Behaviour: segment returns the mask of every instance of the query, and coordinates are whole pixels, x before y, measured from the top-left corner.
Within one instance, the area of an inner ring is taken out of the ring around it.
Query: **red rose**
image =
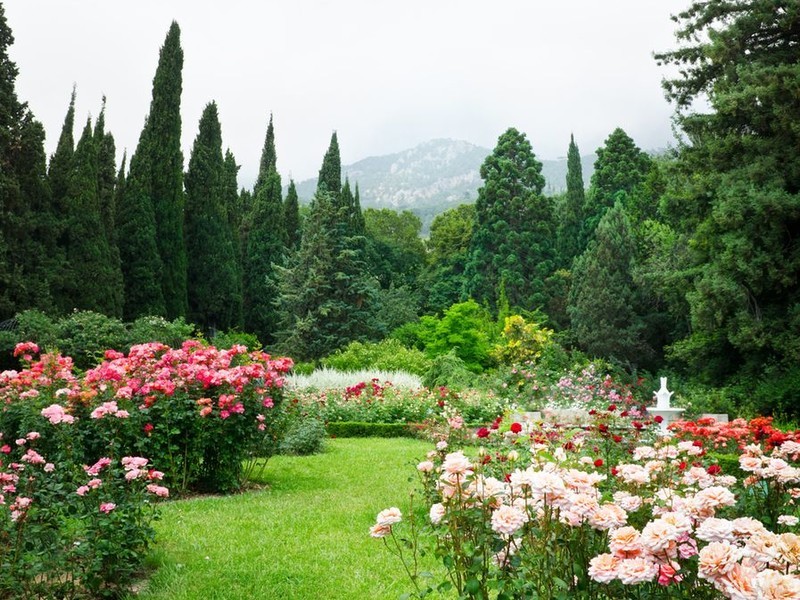
[[[664,419],[663,418],[661,415],[656,415],[653,420],[658,424],[662,423]]]
[[[594,461],[594,466],[597,468],[599,468],[603,466],[604,462],[601,458],[599,458]]]
[[[485,438],[489,436],[490,434],[489,430],[485,427],[482,427],[477,430],[476,435],[479,438]]]
[[[615,443],[619,443],[622,442],[622,437],[618,435],[613,435],[612,438]]]
[[[681,471],[686,469],[687,465],[688,464],[684,461],[681,461],[678,466],[678,469],[681,470]]]
[[[707,469],[707,472],[711,475],[716,475],[720,473],[721,471],[721,467],[716,464],[712,464],[714,465],[710,465]]]
[[[610,412],[614,412],[617,408],[616,404],[610,404],[607,409]]]
[[[510,431],[516,434],[516,433],[520,433],[522,430],[522,425],[517,422],[513,422],[510,427]]]

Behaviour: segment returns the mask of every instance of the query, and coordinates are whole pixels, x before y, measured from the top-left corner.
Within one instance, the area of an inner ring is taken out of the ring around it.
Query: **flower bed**
[[[243,346],[221,351],[190,340],[177,350],[157,343],[134,346],[128,355],[107,350],[103,363],[81,375],[75,373],[71,358],[43,353],[32,343],[19,344],[15,352],[26,368],[0,373],[0,562],[0,597],[59,598],[114,596],[124,589],[140,566],[154,533],[150,523],[156,516],[155,501],[188,490],[229,491],[243,485],[256,458],[271,454],[277,433],[273,414],[282,397],[283,374],[292,367],[290,359],[273,359],[261,352],[247,353]]]
[[[754,600],[764,598],[800,598],[800,537],[796,533],[800,492],[800,444],[787,436],[779,442],[774,430],[764,439],[749,442],[739,451],[739,477],[722,469],[706,450],[713,449],[716,437],[702,439],[660,438],[652,424],[625,428],[605,411],[595,414],[600,420],[586,428],[530,427],[517,423],[477,432],[484,446],[468,454],[443,439],[418,466],[428,517],[412,513],[403,524],[397,510],[382,511],[370,533],[400,557],[420,595],[455,588],[461,598],[674,598]],[[446,575],[439,580],[414,570],[416,553],[429,548],[441,559]]]

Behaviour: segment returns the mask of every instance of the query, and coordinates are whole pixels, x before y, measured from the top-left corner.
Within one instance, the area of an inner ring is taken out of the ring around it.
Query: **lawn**
[[[387,552],[382,541],[369,538],[368,531],[378,511],[389,506],[397,506],[407,513],[414,467],[431,445],[408,439],[331,439],[326,453],[309,457],[277,457],[269,461],[265,476],[266,489],[225,497],[204,497],[162,504],[162,518],[157,524],[157,543],[150,561],[157,568],[136,597],[145,600],[202,598],[206,600],[267,599],[396,599],[411,587],[398,560]]]

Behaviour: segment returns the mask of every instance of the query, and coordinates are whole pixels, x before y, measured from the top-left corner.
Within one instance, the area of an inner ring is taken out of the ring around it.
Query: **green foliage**
[[[241,315],[242,294],[233,235],[228,223],[226,208],[224,201],[224,164],[221,133],[216,104],[212,102],[207,105],[200,120],[199,131],[195,140],[185,179],[186,185],[186,245],[189,258],[188,269],[188,286],[190,301],[190,320],[210,329],[227,329],[238,325],[237,316]]]
[[[286,234],[286,245],[289,250],[295,250],[300,246],[301,232],[301,228],[299,208],[299,203],[296,188],[293,180],[290,180],[289,185],[284,203],[284,223]]]
[[[324,451],[327,434],[324,424],[318,419],[312,417],[299,420],[289,427],[282,440],[279,448],[281,453],[290,455],[305,456],[319,453]]]
[[[464,360],[458,356],[456,350],[453,349],[447,353],[439,355],[432,360],[429,370],[425,373],[423,381],[426,387],[433,389],[435,388],[444,387],[458,391],[471,387],[474,383],[476,378],[473,370],[470,370]]]
[[[148,161],[150,178],[147,189],[150,194],[156,228],[156,241],[162,265],[161,282],[167,317],[171,319],[187,315],[187,248],[184,241],[184,205],[183,156],[181,148],[182,126],[180,108],[182,88],[183,51],[180,45],[180,29],[177,22],[173,21],[160,51],[158,65],[154,78],[150,110],[142,136],[145,140],[143,160]]]
[[[501,135],[494,150],[481,167],[481,175],[485,185],[479,189],[476,205],[477,222],[471,241],[469,258],[465,270],[465,294],[496,309],[499,289],[504,285],[511,306],[532,310],[546,304],[545,281],[555,266],[553,208],[550,200],[541,195],[545,183],[541,171],[541,163],[537,160],[525,135],[512,128]]]
[[[217,331],[210,341],[212,345],[220,349],[229,349],[235,345],[240,345],[245,347],[250,351],[262,349],[262,345],[258,338],[255,334],[237,331],[238,330],[230,330],[226,331]]]
[[[420,219],[410,211],[397,212],[391,209],[370,209],[365,210],[363,215],[368,243],[367,248],[368,260],[372,274],[378,279],[384,289],[388,288],[392,285],[399,286],[413,284],[426,258],[425,246],[419,236],[422,224]]]
[[[153,342],[159,342],[174,348],[180,347],[184,341],[194,338],[197,334],[194,325],[186,322],[182,317],[169,321],[162,317],[141,317],[128,325],[128,339],[123,348],[126,352],[131,345]]]
[[[495,325],[487,310],[478,305],[473,299],[452,306],[446,310],[442,318],[426,316],[421,319],[418,326],[418,335],[427,355],[434,357],[446,354],[452,351],[463,361],[467,369],[477,374],[492,364],[491,347],[495,333]]]
[[[321,365],[341,371],[356,371],[364,369],[376,369],[384,371],[404,371],[422,376],[430,369],[431,361],[422,351],[415,348],[408,348],[396,339],[386,339],[378,343],[353,341],[342,349],[320,360]]]
[[[505,318],[503,329],[501,333],[502,343],[495,346],[493,353],[499,363],[511,364],[537,361],[549,345],[553,343],[553,330],[546,328],[535,322],[527,322],[522,315],[513,315]]]
[[[100,362],[106,349],[113,349],[126,348],[128,337],[124,324],[120,321],[96,312],[86,311],[79,311],[71,314],[57,322],[57,342],[59,351],[68,356],[72,357],[77,367],[85,369]]]
[[[575,257],[581,254],[585,248],[585,240],[583,236],[584,206],[586,201],[580,153],[571,134],[567,157],[567,175],[566,179],[567,191],[558,211],[556,239],[558,262],[563,268],[569,269]]]
[[[335,130],[331,137],[329,147],[323,159],[323,162],[318,175],[318,185],[317,192],[326,192],[330,194],[334,197],[334,201],[338,206],[339,195],[342,187],[341,170],[341,162],[337,135]]]
[[[380,438],[417,437],[418,431],[413,426],[406,423],[378,423],[356,422],[329,422],[326,426],[328,435],[332,438]]]
[[[643,336],[644,323],[636,311],[635,294],[631,271],[632,258],[635,253],[635,244],[630,223],[620,202],[604,215],[588,248],[575,262],[568,309],[572,322],[572,332],[579,347],[592,356],[616,360],[628,365],[640,365],[652,355],[652,349],[646,346]]]
[[[679,48],[656,56],[661,62],[675,66],[683,76],[665,81],[666,94],[678,106],[678,122],[690,143],[679,149],[678,193],[672,195],[671,210],[677,226],[689,235],[693,270],[688,300],[691,317],[691,335],[673,346],[673,355],[699,359],[684,364],[694,373],[702,373],[710,383],[720,384],[737,372],[756,373],[765,364],[775,364],[791,380],[791,371],[800,356],[796,333],[800,324],[799,299],[800,246],[796,243],[800,217],[800,156],[792,150],[800,145],[800,107],[796,101],[800,66],[796,59],[799,16],[794,2],[716,0],[712,2],[695,2],[677,16]],[[695,108],[698,97],[708,102],[708,111]],[[776,381],[784,377],[774,372]]]

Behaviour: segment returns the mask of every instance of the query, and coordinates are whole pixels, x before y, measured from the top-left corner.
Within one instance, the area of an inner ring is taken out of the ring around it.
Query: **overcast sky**
[[[119,150],[134,151],[148,108],[159,49],[173,18],[179,23],[185,58],[183,77],[183,142],[186,165],[203,106],[213,98],[219,106],[224,141],[241,165],[240,184],[250,186],[254,180],[270,111],[274,114],[280,174],[302,180],[316,175],[333,130],[337,130],[344,165],[369,156],[402,150],[434,138],[461,139],[490,148],[510,125],[526,132],[538,157],[548,160],[565,155],[571,131],[583,154],[593,152],[616,126],[624,128],[643,149],[662,149],[673,142],[670,107],[659,84],[666,73],[652,58],[652,52],[675,47],[675,24],[668,17],[689,5],[689,0],[411,0],[400,2],[380,0],[139,0],[133,3],[108,0],[4,0],[6,16],[16,39],[9,53],[20,69],[16,90],[46,127],[48,155],[54,150],[74,83],[77,87],[76,137],[88,115],[97,116],[103,93],[107,96],[107,127],[115,136]]]

